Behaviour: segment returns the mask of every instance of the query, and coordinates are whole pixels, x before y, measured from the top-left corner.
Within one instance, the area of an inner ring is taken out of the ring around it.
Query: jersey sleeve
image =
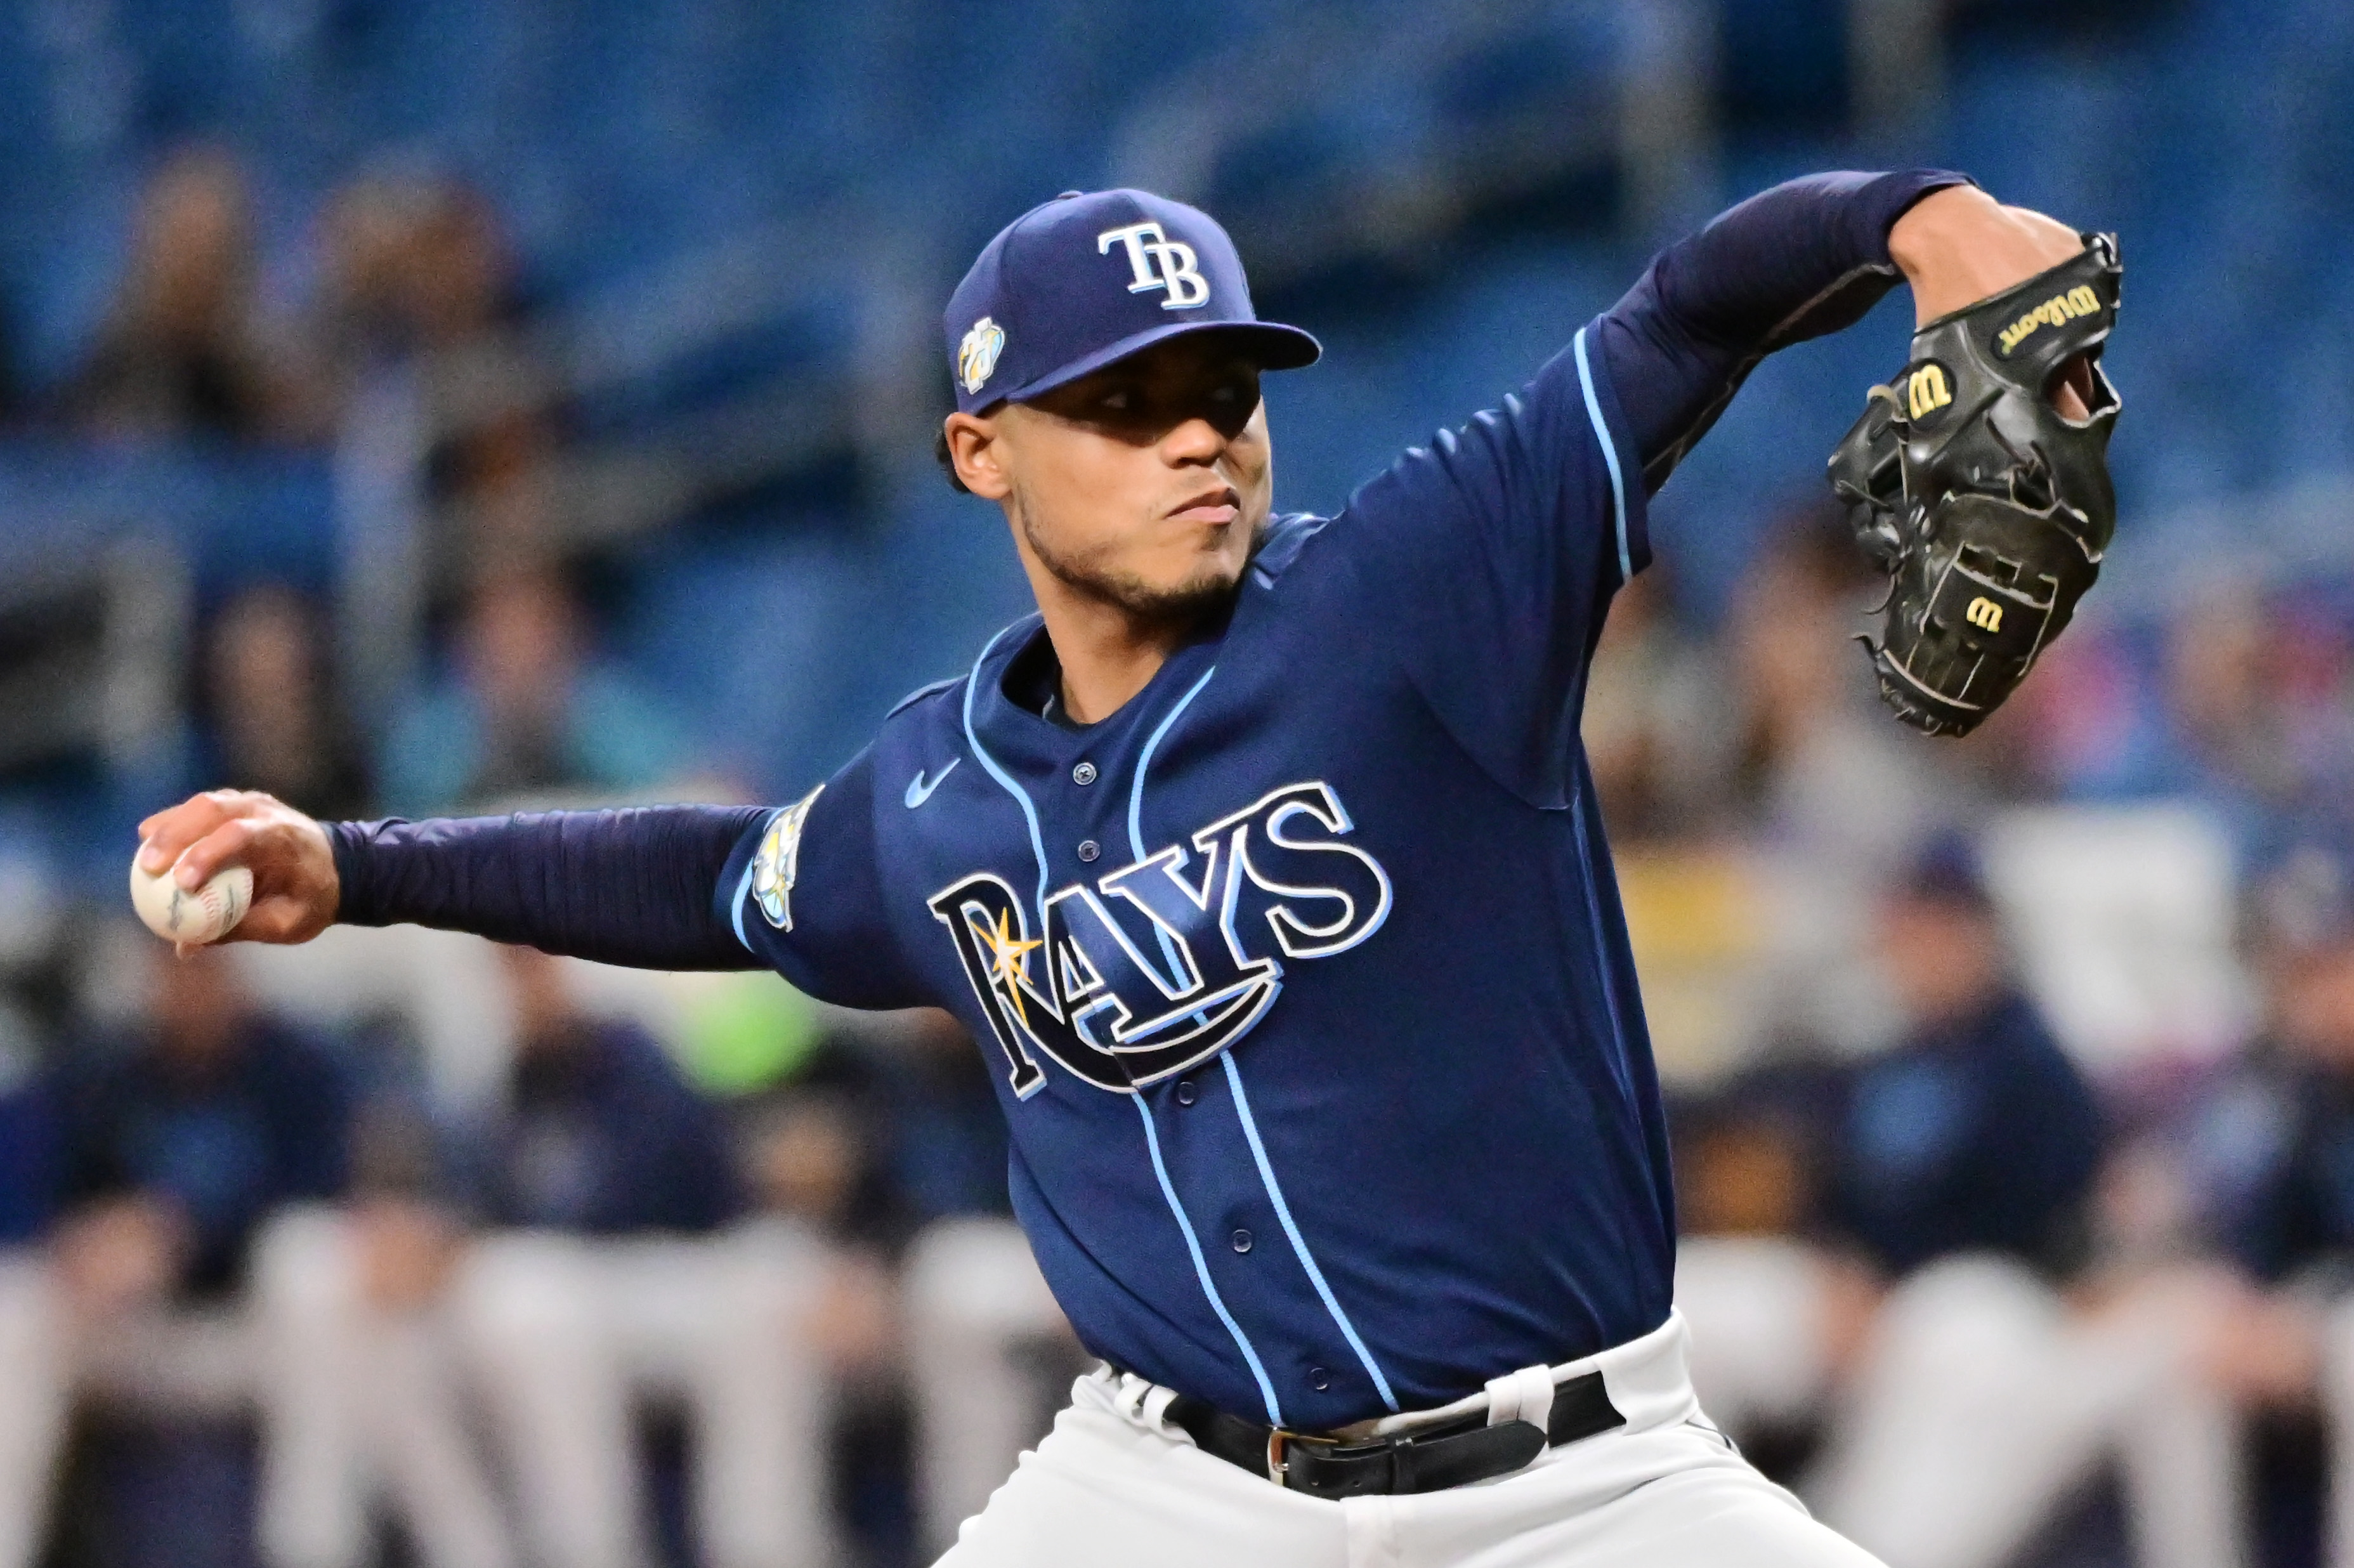
[[[758,967],[715,915],[709,892],[715,876],[748,823],[767,815],[755,808],[668,806],[477,818],[324,823],[338,876],[337,922],[363,927],[413,923],[608,963],[670,970],[727,970]]]
[[[1639,464],[1606,365],[1586,327],[1515,396],[1405,455],[1355,493],[1334,528],[1358,586],[1347,607],[1369,639],[1390,649],[1452,736],[1506,789],[1542,809],[1565,807],[1574,792],[1575,735],[1586,667],[1611,596],[1649,560]]]
[[[1888,247],[1892,228],[1922,197],[1969,180],[1959,173],[1920,167],[1884,174],[1835,171],[1786,182],[1743,202],[1659,254],[1631,290],[1594,325],[1589,346],[1608,365],[1639,454],[1643,491],[1654,493],[1719,417],[1756,365],[1780,348],[1852,325],[1901,281]]]
[[[1898,280],[1887,249],[1889,229],[1914,201],[1966,177],[1925,168],[1888,175],[1829,174],[1787,183],[1745,202],[1661,254],[1626,298],[1586,326],[1513,397],[1404,458],[1352,498],[1344,530],[1364,592],[1348,607],[1368,636],[1388,641],[1457,741],[1507,789],[1542,809],[1566,806],[1575,789],[1577,721],[1588,662],[1611,596],[1649,562],[1645,502],[1710,426],[1755,366],[1776,348],[1851,323]]]
[[[870,747],[820,788],[795,803],[759,815],[742,832],[714,888],[714,905],[721,921],[748,953],[806,993],[829,1002],[860,1009],[895,1009],[929,1003],[886,918],[875,826],[873,754]]]

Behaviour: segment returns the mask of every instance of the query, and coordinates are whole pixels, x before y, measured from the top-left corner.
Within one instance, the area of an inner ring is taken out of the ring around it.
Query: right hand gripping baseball
[[[155,875],[170,871],[184,889],[195,890],[217,872],[235,864],[246,867],[254,878],[251,908],[225,939],[291,944],[309,940],[334,921],[341,893],[332,850],[321,824],[269,795],[253,791],[215,789],[146,818],[138,827],[143,842],[137,863]]]

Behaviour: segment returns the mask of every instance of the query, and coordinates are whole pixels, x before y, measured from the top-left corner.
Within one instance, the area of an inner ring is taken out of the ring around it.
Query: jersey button
[[[1254,1239],[1251,1232],[1246,1229],[1237,1229],[1233,1233],[1232,1243],[1235,1251],[1239,1254],[1246,1254],[1251,1250]]]
[[[1097,859],[1100,853],[1100,845],[1094,840],[1085,840],[1078,844],[1076,851],[1079,860],[1085,863],[1091,863]]]
[[[1093,763],[1082,760],[1073,768],[1071,777],[1076,784],[1083,787],[1092,784],[1098,776],[1097,770]]]
[[[1189,1106],[1194,1103],[1196,1097],[1196,1088],[1191,1080],[1180,1080],[1175,1087],[1174,1096],[1180,1105]]]
[[[1322,1392],[1328,1390],[1330,1385],[1330,1377],[1327,1370],[1320,1367],[1311,1367],[1308,1373],[1308,1382],[1313,1390]]]

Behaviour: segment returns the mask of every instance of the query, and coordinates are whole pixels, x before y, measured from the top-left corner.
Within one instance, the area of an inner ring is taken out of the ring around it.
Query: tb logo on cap
[[[1158,221],[1145,221],[1098,234],[1098,254],[1108,254],[1115,241],[1124,245],[1134,279],[1128,288],[1131,293],[1161,290],[1167,291],[1161,308],[1171,310],[1198,307],[1210,299],[1210,283],[1196,270],[1197,254],[1192,247],[1181,241],[1171,241]]]

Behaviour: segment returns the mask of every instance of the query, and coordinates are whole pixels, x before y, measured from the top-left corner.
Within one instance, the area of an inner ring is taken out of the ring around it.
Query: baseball
[[[159,936],[185,947],[216,942],[237,926],[249,906],[253,884],[250,870],[236,865],[217,873],[193,892],[181,888],[169,872],[159,876],[142,870],[134,858],[130,875],[131,900],[143,923]]]

